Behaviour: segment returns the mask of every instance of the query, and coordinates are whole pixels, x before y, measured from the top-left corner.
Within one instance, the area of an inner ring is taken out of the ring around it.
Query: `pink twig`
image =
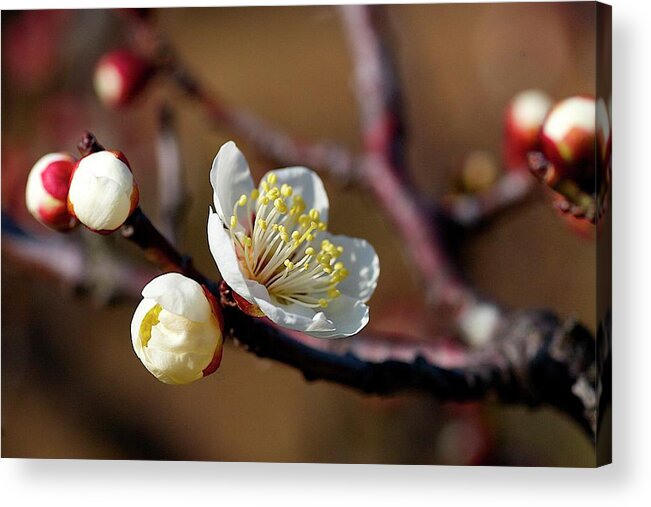
[[[372,191],[385,212],[395,224],[397,232],[404,244],[428,291],[428,298],[435,304],[442,304],[454,307],[464,306],[474,299],[471,291],[457,277],[440,246],[437,236],[437,224],[428,220],[418,205],[416,197],[407,186],[401,154],[403,150],[402,130],[397,91],[397,79],[388,49],[380,34],[378,11],[372,7],[351,5],[341,7],[344,22],[352,54],[357,86],[357,93],[365,151],[363,170],[364,182]]]

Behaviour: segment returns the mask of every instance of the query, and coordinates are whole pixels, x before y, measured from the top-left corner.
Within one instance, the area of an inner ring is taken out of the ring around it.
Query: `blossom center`
[[[297,304],[311,308],[325,308],[340,295],[337,285],[348,276],[348,271],[340,258],[344,248],[325,239],[318,241],[319,234],[327,230],[327,225],[320,217],[319,210],[313,209],[307,210],[302,196],[294,192],[293,186],[285,184],[278,186],[276,173],[269,173],[258,189],[253,189],[249,195],[243,194],[235,204],[228,227],[241,267],[248,273],[250,278],[265,286],[271,295],[282,304]]]

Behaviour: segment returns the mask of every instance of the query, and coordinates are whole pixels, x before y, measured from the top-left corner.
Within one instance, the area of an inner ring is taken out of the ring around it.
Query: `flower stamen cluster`
[[[296,303],[309,308],[325,308],[341,294],[336,286],[348,276],[348,271],[340,258],[343,252],[343,246],[334,244],[326,239],[316,243],[319,233],[327,230],[327,223],[320,219],[320,212],[312,207],[308,212],[302,196],[294,191],[292,185],[282,184],[279,188],[276,173],[270,172],[261,184],[259,189],[254,189],[248,194],[242,194],[236,202],[230,220],[229,232],[242,266],[252,279],[267,287],[268,291],[280,302],[285,304]],[[238,228],[238,207],[244,210],[245,222]],[[313,245],[319,246],[318,251]]]

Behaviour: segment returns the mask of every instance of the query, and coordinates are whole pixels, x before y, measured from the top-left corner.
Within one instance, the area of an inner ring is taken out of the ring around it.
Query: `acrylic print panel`
[[[3,110],[2,153],[2,456],[6,457],[593,467],[610,461],[610,7],[592,2],[38,11],[2,12]]]

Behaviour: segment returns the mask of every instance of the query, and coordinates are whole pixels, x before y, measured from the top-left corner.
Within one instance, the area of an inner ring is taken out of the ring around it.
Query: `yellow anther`
[[[270,187],[269,188],[269,184],[265,181],[262,181],[260,185],[262,189],[264,192],[268,192]]]
[[[238,205],[241,207],[245,206],[248,200],[247,195],[243,194],[244,195],[241,195],[238,201]]]
[[[289,241],[289,236],[286,232],[282,232],[284,233],[281,233],[281,240],[286,243]]]
[[[314,235],[310,234],[309,233],[306,237],[306,239],[309,243],[310,242],[314,240]]]
[[[305,262],[301,268],[302,271],[306,271],[308,270],[310,266],[308,262]]]
[[[331,297],[329,298],[334,299],[340,296],[341,294],[341,292],[337,289],[333,287],[328,290],[328,297]]]
[[[309,211],[309,217],[314,221],[318,221],[320,216],[319,211],[313,208]]]
[[[237,220],[236,216],[231,216],[230,221],[230,227],[231,229],[235,228],[237,224]]]
[[[275,185],[277,181],[277,175],[274,173],[272,172],[268,173],[268,174],[266,178],[267,182],[271,185]]]
[[[284,264],[287,269],[291,271],[294,267],[294,263],[288,259],[284,261]]]
[[[299,240],[301,235],[300,234],[298,231],[293,231],[291,235],[291,236],[293,240],[297,241]]]
[[[286,184],[282,184],[280,191],[281,193],[284,197],[288,197],[292,195],[293,191],[293,189],[290,185]]]
[[[283,214],[287,212],[287,208],[286,204],[283,199],[279,197],[279,198],[275,199],[274,203],[274,207],[278,210],[279,213]]]
[[[269,204],[270,200],[266,195],[259,197],[259,201],[262,205],[266,205],[265,206]]]
[[[253,189],[251,192],[250,196],[252,200],[257,200],[260,194],[258,189]]]
[[[316,255],[315,254],[316,252],[314,248],[312,247],[307,247],[305,251],[305,255],[310,256]]]
[[[349,274],[347,269],[346,268],[342,268],[342,269],[338,271],[339,275],[341,277],[341,281],[342,280],[348,277]]]
[[[260,225],[260,227],[263,231],[267,230],[268,226],[267,220],[261,219],[256,222]]]
[[[322,264],[327,265],[329,266],[331,259],[331,255],[330,255],[327,253],[323,254],[321,254],[318,258],[319,262]]]
[[[268,193],[268,197],[273,200],[274,200],[280,197],[280,190],[276,187],[274,187],[270,189]]]
[[[345,267],[344,263],[340,261],[340,262],[335,263],[334,268],[337,271],[339,271],[345,268]]]
[[[244,243],[245,247],[246,247],[250,248],[252,245],[252,241],[251,237],[248,236],[244,238]]]
[[[318,225],[318,230],[321,231],[325,231],[327,227],[325,223],[326,222],[319,222]]]
[[[337,245],[336,250],[340,256],[344,251],[344,250],[343,246],[338,246]]]
[[[323,308],[326,308],[328,305],[328,301],[325,299],[321,298],[320,300],[319,298],[319,306]]]
[[[298,221],[300,226],[304,228],[307,228],[310,223],[310,218],[306,215],[301,215]]]

